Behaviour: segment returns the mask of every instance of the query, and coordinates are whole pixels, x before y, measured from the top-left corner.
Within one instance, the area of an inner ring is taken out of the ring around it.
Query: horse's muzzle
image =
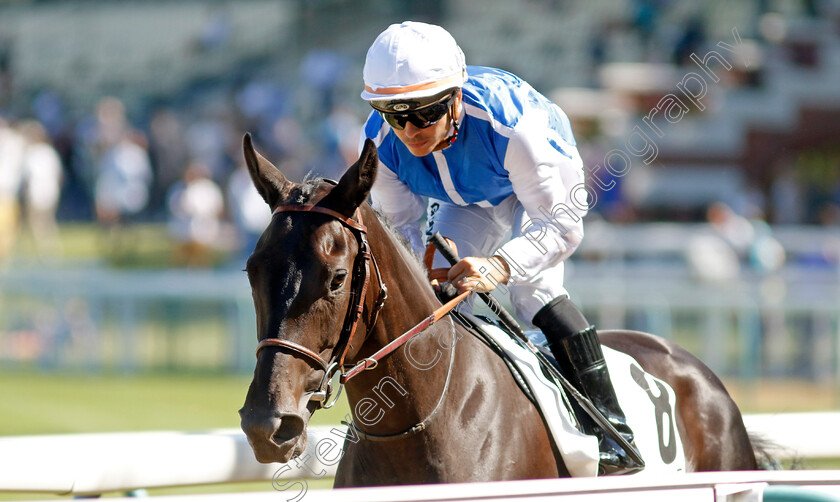
[[[305,421],[301,416],[291,413],[280,413],[268,415],[243,410],[240,411],[242,429],[245,433],[258,461],[264,463],[276,462],[285,463],[302,453],[306,446]]]

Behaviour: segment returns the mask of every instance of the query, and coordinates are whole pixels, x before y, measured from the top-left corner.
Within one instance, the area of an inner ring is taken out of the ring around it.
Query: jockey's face
[[[423,157],[447,145],[441,144],[448,136],[452,124],[453,116],[451,110],[460,110],[460,94],[454,101],[449,113],[442,119],[426,128],[419,128],[410,122],[406,122],[405,128],[402,131],[392,127],[395,134],[405,145],[413,156]]]

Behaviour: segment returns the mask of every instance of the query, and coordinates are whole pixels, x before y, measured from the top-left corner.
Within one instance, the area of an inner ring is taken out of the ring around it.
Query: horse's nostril
[[[280,444],[292,439],[296,438],[303,433],[305,425],[303,420],[299,415],[292,414],[281,416],[279,426],[271,437],[275,443]]]
[[[280,424],[280,419],[272,417],[257,417],[252,414],[244,414],[241,419],[241,427],[251,441],[258,440],[263,440],[270,439],[274,433],[278,428]]]

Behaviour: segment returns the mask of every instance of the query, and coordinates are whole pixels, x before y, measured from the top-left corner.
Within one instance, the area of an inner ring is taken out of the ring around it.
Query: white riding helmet
[[[411,103],[410,108],[424,106],[430,97],[436,97],[445,91],[463,86],[466,80],[466,67],[464,54],[450,33],[441,27],[424,23],[407,21],[389,26],[373,43],[367,53],[363,74],[365,87],[360,97],[377,107],[378,103],[391,102],[403,100]]]

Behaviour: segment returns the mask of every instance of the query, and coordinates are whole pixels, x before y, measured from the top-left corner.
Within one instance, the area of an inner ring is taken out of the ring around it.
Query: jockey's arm
[[[521,229],[512,229],[521,235],[504,244],[496,253],[508,258],[512,281],[531,279],[542,271],[560,263],[572,254],[583,238],[583,218],[588,210],[584,179],[583,164],[575,145],[566,143],[558,133],[539,124],[529,124],[523,119],[523,123],[518,125],[510,139],[504,165],[508,171],[514,192],[524,208],[528,218]]]
[[[582,162],[575,146],[569,144],[537,124],[531,125],[524,121],[510,138],[505,163],[514,191],[529,217],[521,231],[522,235],[504,244],[494,256],[489,258],[465,257],[449,271],[449,278],[460,292],[479,287],[490,292],[497,284],[530,279],[548,267],[554,266],[572,254],[582,240],[583,234],[582,218],[587,213],[572,202],[572,191],[584,182]],[[515,263],[510,263],[502,256],[511,258]]]

